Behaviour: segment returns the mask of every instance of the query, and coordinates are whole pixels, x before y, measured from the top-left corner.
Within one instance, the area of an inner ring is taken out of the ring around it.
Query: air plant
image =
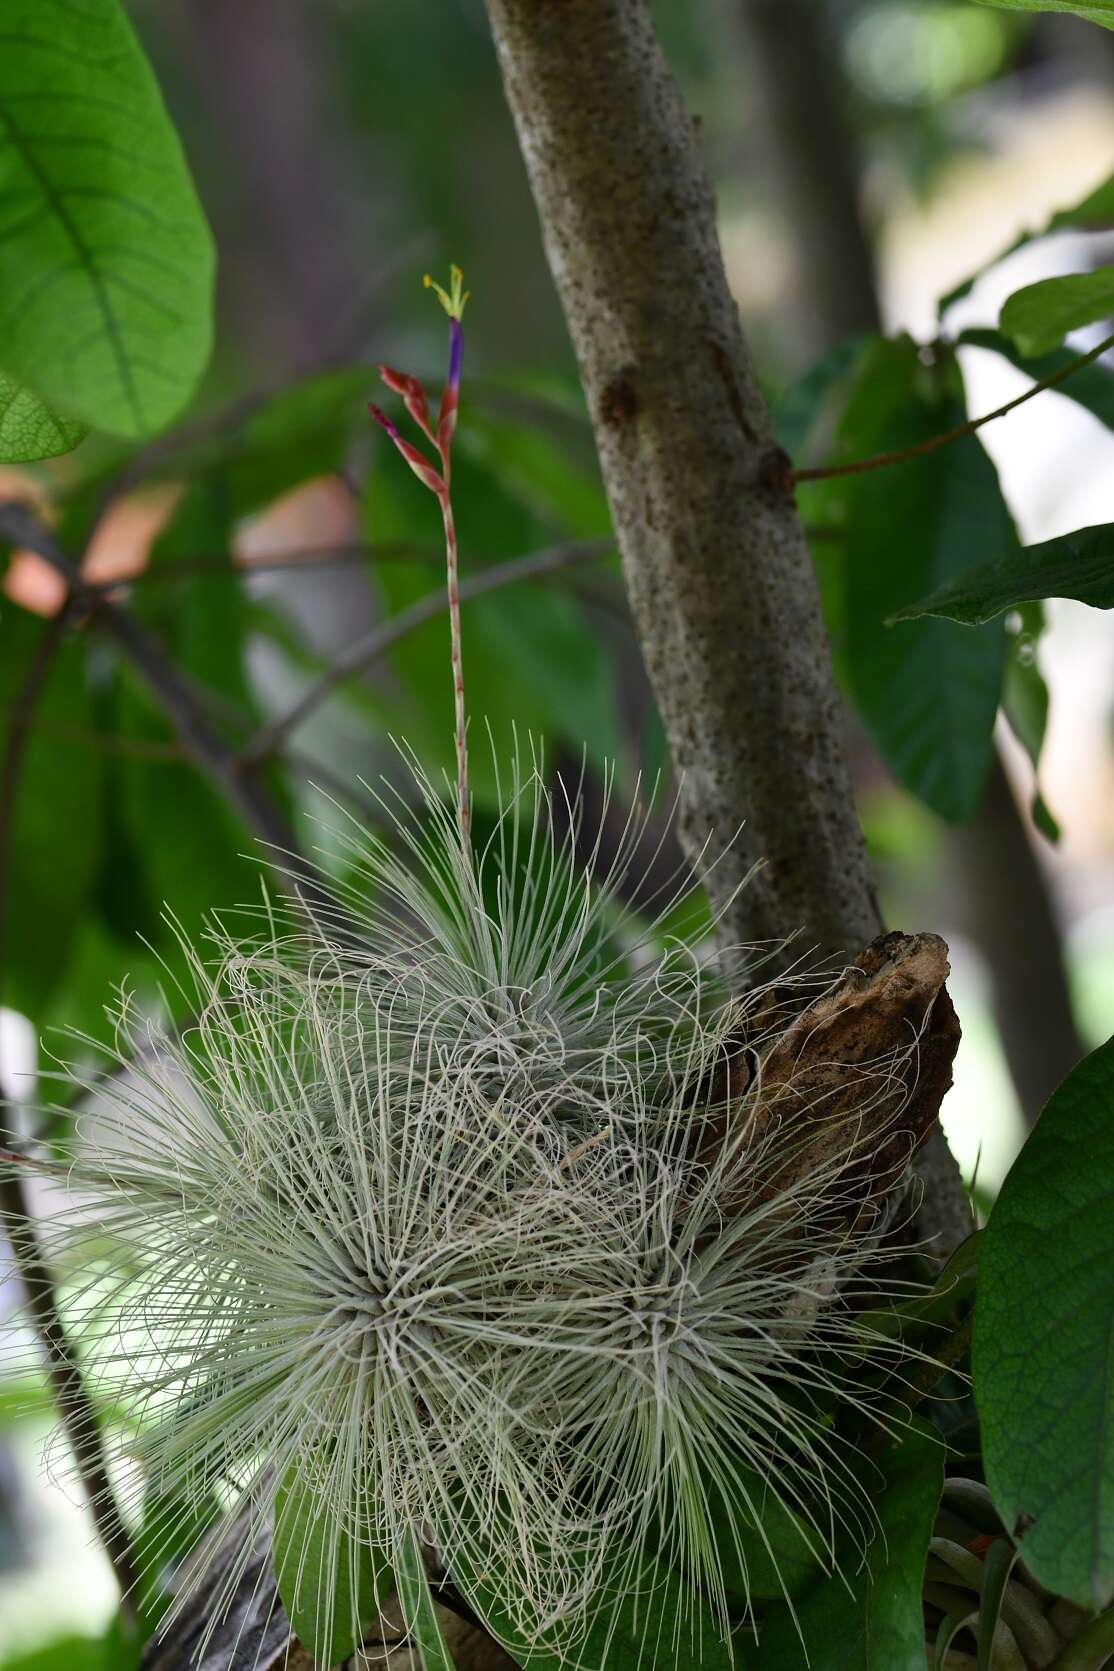
[[[512,760],[490,836],[472,831],[450,466],[460,382],[464,291],[456,268],[448,291],[435,287],[449,317],[449,373],[436,422],[417,378],[380,368],[438,459],[412,445],[377,407],[376,420],[439,503],[445,527],[458,778],[449,800],[410,763],[415,795],[383,790],[384,837],[351,824],[341,833],[353,866],[335,901],[349,926],[267,901],[250,934],[213,929],[215,959],[191,953],[199,1005],[181,1037],[121,1002],[114,1076],[92,1089],[68,1162],[73,1205],[49,1222],[55,1256],[71,1263],[95,1223],[102,1249],[71,1287],[66,1308],[93,1380],[131,1413],[120,1442],[139,1491],[211,1525],[163,1621],[172,1622],[222,1551],[228,1558],[211,1600],[210,1635],[266,1527],[272,1529],[281,1595],[317,1660],[332,1664],[360,1640],[397,1582],[405,1620],[432,1666],[444,1649],[429,1633],[428,1567],[512,1650],[587,1665],[632,1597],[652,1662],[656,1633],[695,1629],[723,1662],[734,1625],[756,1615],[752,1569],[778,1563],[768,1529],[775,1512],[820,1566],[870,1535],[871,1506],[848,1455],[848,1430],[895,1414],[867,1385],[900,1357],[901,1345],[864,1310],[899,1286],[878,1246],[878,1226],[917,1134],[907,1119],[931,1003],[906,1014],[896,1036],[846,1058],[823,1044],[855,983],[813,973],[737,997],[706,942],[667,937],[671,890],[651,924],[624,903],[647,825],[634,811],[609,866],[581,828],[577,802],[532,759]],[[681,1615],[663,1628],[653,1597],[665,1571],[683,1575]]]

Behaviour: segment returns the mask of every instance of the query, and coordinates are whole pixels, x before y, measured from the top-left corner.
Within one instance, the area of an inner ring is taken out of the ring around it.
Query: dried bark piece
[[[742,1118],[746,1135],[740,1146],[740,1171],[758,1144],[775,1153],[774,1165],[763,1166],[761,1184],[747,1192],[748,1201],[764,1200],[832,1164],[834,1186],[850,1211],[860,1214],[889,1194],[934,1126],[951,1077],[961,1029],[945,985],[949,970],[946,944],[938,935],[892,933],[876,938],[847,969],[840,981],[803,1010],[764,1051],[752,1042],[768,1020],[764,1008],[748,1016],[710,1091],[711,1118],[703,1127],[699,1153],[708,1155],[713,1144],[739,1139]],[[784,1138],[784,1158],[775,1152]]]

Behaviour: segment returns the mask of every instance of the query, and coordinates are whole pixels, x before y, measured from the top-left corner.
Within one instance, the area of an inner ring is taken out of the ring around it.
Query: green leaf
[[[976,1308],[973,1354],[974,1391],[981,1422],[987,1482],[1007,1528],[1016,1528],[1023,1560],[1041,1583],[1085,1607],[1104,1607],[1114,1596],[1114,1316],[1109,1281],[1114,1265],[1114,1120],[1114,1038],[1085,1059],[1054,1093],[1002,1187],[986,1227]]]
[[[55,457],[73,450],[86,435],[85,426],[55,414],[31,392],[0,372],[0,463],[22,463]]]
[[[464,453],[488,470],[512,496],[541,520],[550,522],[556,533],[580,539],[609,535],[612,529],[607,503],[593,454],[578,462],[552,438],[536,426],[521,422],[500,422],[472,409],[466,409],[457,432],[456,457]]]
[[[1008,649],[1001,707],[1011,729],[1028,755],[1035,773],[1039,772],[1040,759],[1047,725],[1049,693],[1038,662],[1037,647],[1044,628],[1044,608],[1040,601],[1021,604],[1016,612],[1018,620],[1017,630],[1013,630],[1007,621]],[[1038,789],[1033,792],[1031,811],[1035,824],[1051,842],[1059,840],[1059,827]]]
[[[134,1671],[139,1664],[142,1643],[140,1635],[118,1616],[111,1623],[104,1637],[65,1636],[29,1653],[0,1659],[0,1671]]]
[[[102,758],[87,738],[96,729],[85,646],[73,637],[55,647],[20,746],[18,778],[8,866],[4,1000],[40,1023],[52,993],[66,977],[68,959],[94,887],[103,853],[105,783]],[[0,733],[8,746],[10,728],[55,626],[8,603],[0,607]]]
[[[1114,29],[1114,0],[980,0],[981,4],[993,6],[998,9],[1006,9],[1031,13],[1044,12],[1071,13],[1107,28]]]
[[[954,580],[895,612],[892,619],[902,621],[934,615],[970,625],[988,622],[1005,611],[1035,600],[1056,597],[1071,598],[1102,609],[1114,607],[1114,523],[1076,530],[1041,543],[1008,552],[960,573]]]
[[[105,1644],[99,1639],[84,1637],[68,1636],[28,1654],[0,1660],[0,1671],[117,1671],[106,1659]]]
[[[434,1606],[417,1536],[411,1534],[400,1556],[396,1577],[398,1594],[403,1616],[419,1654],[424,1671],[455,1671],[454,1663],[444,1639]]]
[[[366,1544],[353,1542],[323,1510],[320,1501],[292,1467],[279,1483],[275,1501],[272,1551],[278,1591],[290,1622],[301,1643],[323,1667],[337,1666],[354,1653],[367,1629],[377,1620],[392,1583],[390,1570]]]
[[[886,624],[930,585],[958,574],[988,547],[1009,548],[1015,536],[993,466],[974,436],[967,436],[926,456],[847,479],[844,561],[845,676],[861,715],[894,776],[941,817],[959,822],[974,815],[991,762],[993,727],[1000,699],[1005,650],[1005,631],[999,624],[974,637],[946,623]],[[965,414],[958,368],[952,362],[930,369],[923,366],[913,342],[878,342],[863,369],[856,399],[847,412],[861,414],[854,432],[855,456],[911,446],[962,423]],[[841,432],[841,454],[851,448],[848,422]]]
[[[210,353],[214,257],[211,240],[177,137],[152,72],[119,0],[6,0],[0,70],[0,351],[6,372],[85,424],[126,437],[141,438],[169,422],[191,395]]]
[[[796,1621],[785,1606],[771,1611],[761,1635],[760,1671],[801,1671],[804,1643],[809,1671],[925,1671],[925,1649],[921,1589],[925,1561],[942,1485],[943,1448],[938,1438],[918,1423],[888,1447],[880,1461],[883,1485],[875,1500],[880,1523],[861,1571],[852,1553],[841,1575],[822,1580],[796,1606]]]
[[[1099,320],[1107,319],[1114,310],[1114,265],[1092,271],[1053,277],[1032,283],[1013,293],[1002,306],[999,318],[1000,330],[1016,342],[1019,352],[1025,356],[1041,356],[1058,347],[1069,332]]]

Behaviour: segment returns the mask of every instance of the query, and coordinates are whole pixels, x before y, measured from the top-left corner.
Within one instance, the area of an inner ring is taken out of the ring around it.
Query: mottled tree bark
[[[845,958],[865,945],[881,927],[851,793],[839,712],[808,550],[725,279],[712,198],[693,127],[659,48],[645,0],[486,0],[508,95],[540,217],[544,241],[580,365],[636,623],[676,761],[685,778],[681,834],[691,858],[700,859],[728,941],[782,941],[797,936],[774,960],[784,966],[807,950]],[[924,1228],[942,1251],[965,1235],[971,1221],[956,1167],[937,1127],[918,1160],[925,1193]],[[763,866],[744,891],[738,885],[756,861]]]

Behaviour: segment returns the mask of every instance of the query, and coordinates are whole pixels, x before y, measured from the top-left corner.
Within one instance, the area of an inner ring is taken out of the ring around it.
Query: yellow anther
[[[427,272],[423,277],[424,286],[433,290],[448,316],[452,319],[460,320],[470,293],[463,290],[463,275],[460,267],[454,264],[450,268],[450,291],[439,284]]]

